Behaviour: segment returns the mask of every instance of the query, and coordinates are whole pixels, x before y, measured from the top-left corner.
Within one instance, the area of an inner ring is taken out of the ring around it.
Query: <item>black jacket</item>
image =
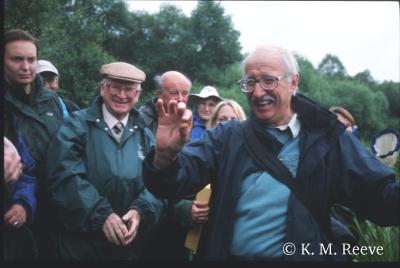
[[[316,205],[318,213],[324,223],[329,225],[330,208],[335,203],[340,203],[350,208],[357,213],[379,225],[399,225],[399,183],[395,181],[395,175],[391,170],[381,163],[363,147],[357,138],[347,132],[332,113],[301,95],[297,94],[292,100],[293,108],[298,115],[301,122],[300,141],[300,154],[296,177],[304,191],[309,194],[311,201]],[[232,121],[207,131],[205,137],[190,143],[185,146],[172,166],[162,171],[158,170],[152,165],[154,150],[149,153],[144,161],[143,172],[146,187],[157,196],[163,197],[180,196],[196,192],[211,182],[212,190],[208,231],[202,242],[202,248],[205,259],[222,260],[229,258],[229,247],[232,236],[233,215],[242,179],[260,169],[250,157],[243,144],[241,129],[243,123]],[[293,255],[284,257],[288,260],[328,260],[337,256],[319,255],[319,243],[329,243],[312,216],[297,198],[291,193],[288,204],[286,242],[293,242],[298,249],[301,243],[311,243],[309,251],[317,252],[313,255],[301,255],[299,250]],[[254,119],[259,127],[258,132],[274,151],[274,138],[265,132],[261,133],[262,123]]]

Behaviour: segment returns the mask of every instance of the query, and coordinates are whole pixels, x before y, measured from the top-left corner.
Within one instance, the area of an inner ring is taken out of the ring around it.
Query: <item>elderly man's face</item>
[[[16,41],[8,43],[5,47],[4,60],[4,66],[5,80],[13,84],[25,86],[30,84],[34,79],[36,75],[37,63],[37,50],[35,44],[29,41]]]
[[[286,77],[279,80],[276,89],[268,90],[263,89],[259,83],[256,83],[254,91],[247,94],[249,104],[254,114],[260,119],[270,126],[280,126],[288,123],[293,113],[290,106],[291,96],[297,87],[298,79],[298,75],[293,75],[289,82]],[[265,54],[259,56],[255,55],[249,59],[245,67],[246,78],[250,78],[258,80],[265,76],[285,76],[287,71],[281,59],[277,56]]]
[[[169,101],[174,100],[178,102],[183,102],[186,104],[188,101],[190,90],[190,85],[189,83],[184,77],[172,74],[168,76],[163,80],[163,90],[161,91],[157,90],[157,97],[162,99],[165,105],[166,110],[168,105]]]
[[[103,98],[105,106],[110,113],[119,120],[123,119],[127,114],[131,111],[138,101],[140,96],[140,83],[119,80],[111,79],[106,79],[105,82],[100,84],[100,93]]]

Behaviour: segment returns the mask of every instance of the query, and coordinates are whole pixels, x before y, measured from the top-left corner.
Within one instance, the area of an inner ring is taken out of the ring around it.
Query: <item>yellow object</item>
[[[185,247],[192,251],[195,255],[197,250],[202,230],[203,224],[196,224],[193,228],[188,231],[185,242]],[[210,184],[207,185],[207,186],[203,188],[200,192],[197,193],[196,198],[197,201],[207,202],[208,203],[210,199],[211,191]]]

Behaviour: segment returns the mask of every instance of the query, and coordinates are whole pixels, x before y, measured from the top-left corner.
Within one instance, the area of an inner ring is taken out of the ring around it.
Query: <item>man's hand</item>
[[[128,232],[128,230],[126,226],[122,220],[117,214],[113,213],[111,214],[110,214],[106,220],[103,225],[103,231],[108,241],[116,245],[126,245],[125,240],[125,236]]]
[[[194,200],[192,205],[191,216],[193,222],[198,223],[203,223],[207,221],[208,220],[209,210],[208,203]]]
[[[164,107],[163,99],[158,99],[156,105],[158,116],[158,127],[156,137],[156,142],[155,155],[153,164],[162,169],[170,165],[175,159],[177,155],[181,150],[186,142],[189,140],[192,126],[192,112],[186,108],[186,104],[182,102],[177,103],[175,100],[171,100],[168,104],[168,113]]]
[[[139,214],[136,210],[132,209],[131,208],[122,218],[122,219],[126,224],[127,228],[128,226],[128,231],[125,235],[124,237],[125,241],[125,245],[127,245],[134,239],[137,234],[137,233],[141,218]]]
[[[4,179],[6,183],[12,183],[18,180],[22,173],[22,168],[21,159],[14,145],[5,137],[4,138]]]
[[[15,204],[5,213],[4,218],[4,220],[5,224],[11,226],[15,228],[19,228],[25,224],[27,219],[27,215],[24,207],[19,204]]]

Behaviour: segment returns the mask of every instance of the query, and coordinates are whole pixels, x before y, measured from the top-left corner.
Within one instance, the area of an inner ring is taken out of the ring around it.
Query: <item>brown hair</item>
[[[19,29],[12,29],[7,31],[6,31],[4,35],[4,46],[5,48],[7,44],[16,41],[27,41],[32,42],[35,46],[37,50],[37,56],[39,52],[38,40],[29,33],[23,30]]]
[[[355,120],[351,113],[344,108],[336,106],[334,107],[329,108],[330,111],[334,113],[339,114],[351,122],[351,126],[354,126],[355,124]]]

